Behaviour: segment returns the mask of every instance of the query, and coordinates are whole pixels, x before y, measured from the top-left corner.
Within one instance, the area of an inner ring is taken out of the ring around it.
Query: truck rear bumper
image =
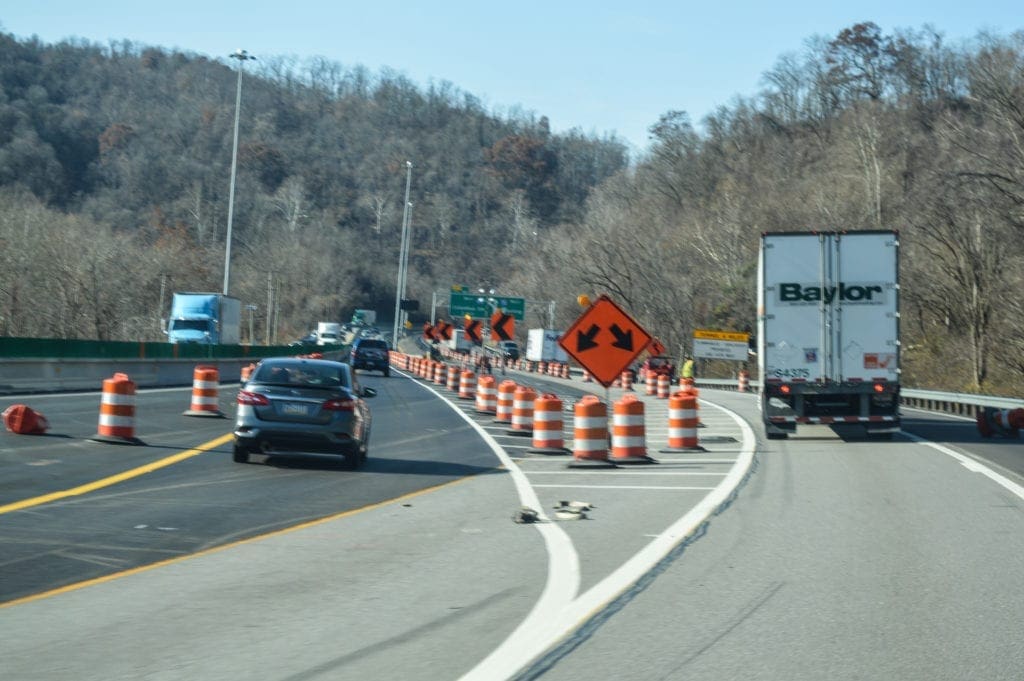
[[[861,425],[869,435],[900,432],[899,397],[899,384],[881,383],[876,384],[856,383],[839,384],[771,383],[765,385],[761,401],[766,432],[775,433],[794,433],[798,424],[823,425]]]

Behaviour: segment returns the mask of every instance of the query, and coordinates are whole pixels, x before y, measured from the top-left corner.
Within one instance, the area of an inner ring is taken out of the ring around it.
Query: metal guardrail
[[[976,416],[980,408],[1013,409],[1024,408],[1024,399],[1019,399],[964,393],[929,391],[903,388],[901,392],[901,403],[906,406],[932,411],[958,414],[971,417]]]
[[[1024,408],[1024,398],[1013,398],[956,392],[948,392],[901,388],[901,405],[925,410],[974,417],[981,408],[1013,409]],[[738,390],[738,379],[718,379],[696,378],[695,385],[715,389]],[[760,381],[750,380],[748,389],[753,392],[760,389]],[[416,344],[422,349],[427,350],[432,346],[419,338]],[[579,369],[573,368],[574,374],[579,373]]]
[[[932,391],[906,388],[900,388],[901,405],[925,410],[974,417],[980,408],[1013,409],[1024,408],[1024,399],[955,392]],[[737,390],[737,381],[733,379],[696,379],[696,385],[718,389]],[[754,392],[760,388],[759,382],[751,380],[750,389]]]

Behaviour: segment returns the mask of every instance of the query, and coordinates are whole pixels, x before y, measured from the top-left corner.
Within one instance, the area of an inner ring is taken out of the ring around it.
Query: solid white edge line
[[[946,446],[901,430],[901,435],[915,442],[932,448],[955,459],[969,471],[982,474],[1022,499],[1024,499],[1024,487],[1007,478],[974,458],[960,453]]]
[[[490,681],[509,676],[496,670],[516,670],[548,647],[551,641],[544,625],[553,620],[571,604],[579,590],[581,577],[579,557],[571,540],[566,532],[548,518],[541,507],[541,503],[525,475],[490,435],[455,403],[429,385],[416,381],[445,402],[475,429],[510,473],[522,505],[538,511],[539,522],[533,524],[544,540],[548,555],[547,581],[540,597],[526,617],[502,643],[462,678]],[[529,657],[523,658],[522,650],[534,651]]]
[[[702,499],[697,505],[600,582],[579,597],[566,604],[557,611],[549,610],[545,612],[536,608],[517,630],[497,649],[460,679],[464,681],[510,678],[557,643],[578,629],[653,568],[725,502],[746,476],[753,462],[756,444],[756,438],[752,429],[739,415],[722,406],[706,402],[705,403],[731,416],[743,433],[743,444],[741,452],[724,480]],[[538,612],[544,612],[545,617],[536,617]]]

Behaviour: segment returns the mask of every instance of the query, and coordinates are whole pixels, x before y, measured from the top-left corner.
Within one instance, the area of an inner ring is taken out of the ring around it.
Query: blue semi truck
[[[167,326],[168,343],[224,344],[233,345],[240,343],[240,301],[236,298],[217,293],[177,292],[173,294],[171,311]]]

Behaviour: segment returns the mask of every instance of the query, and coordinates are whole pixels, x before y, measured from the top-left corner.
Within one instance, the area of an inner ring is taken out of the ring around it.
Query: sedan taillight
[[[354,412],[355,408],[355,400],[348,398],[344,398],[342,399],[333,399],[323,402],[322,409],[327,411]]]
[[[238,392],[237,403],[241,405],[266,406],[270,404],[270,403],[267,397],[261,394],[243,390]]]

